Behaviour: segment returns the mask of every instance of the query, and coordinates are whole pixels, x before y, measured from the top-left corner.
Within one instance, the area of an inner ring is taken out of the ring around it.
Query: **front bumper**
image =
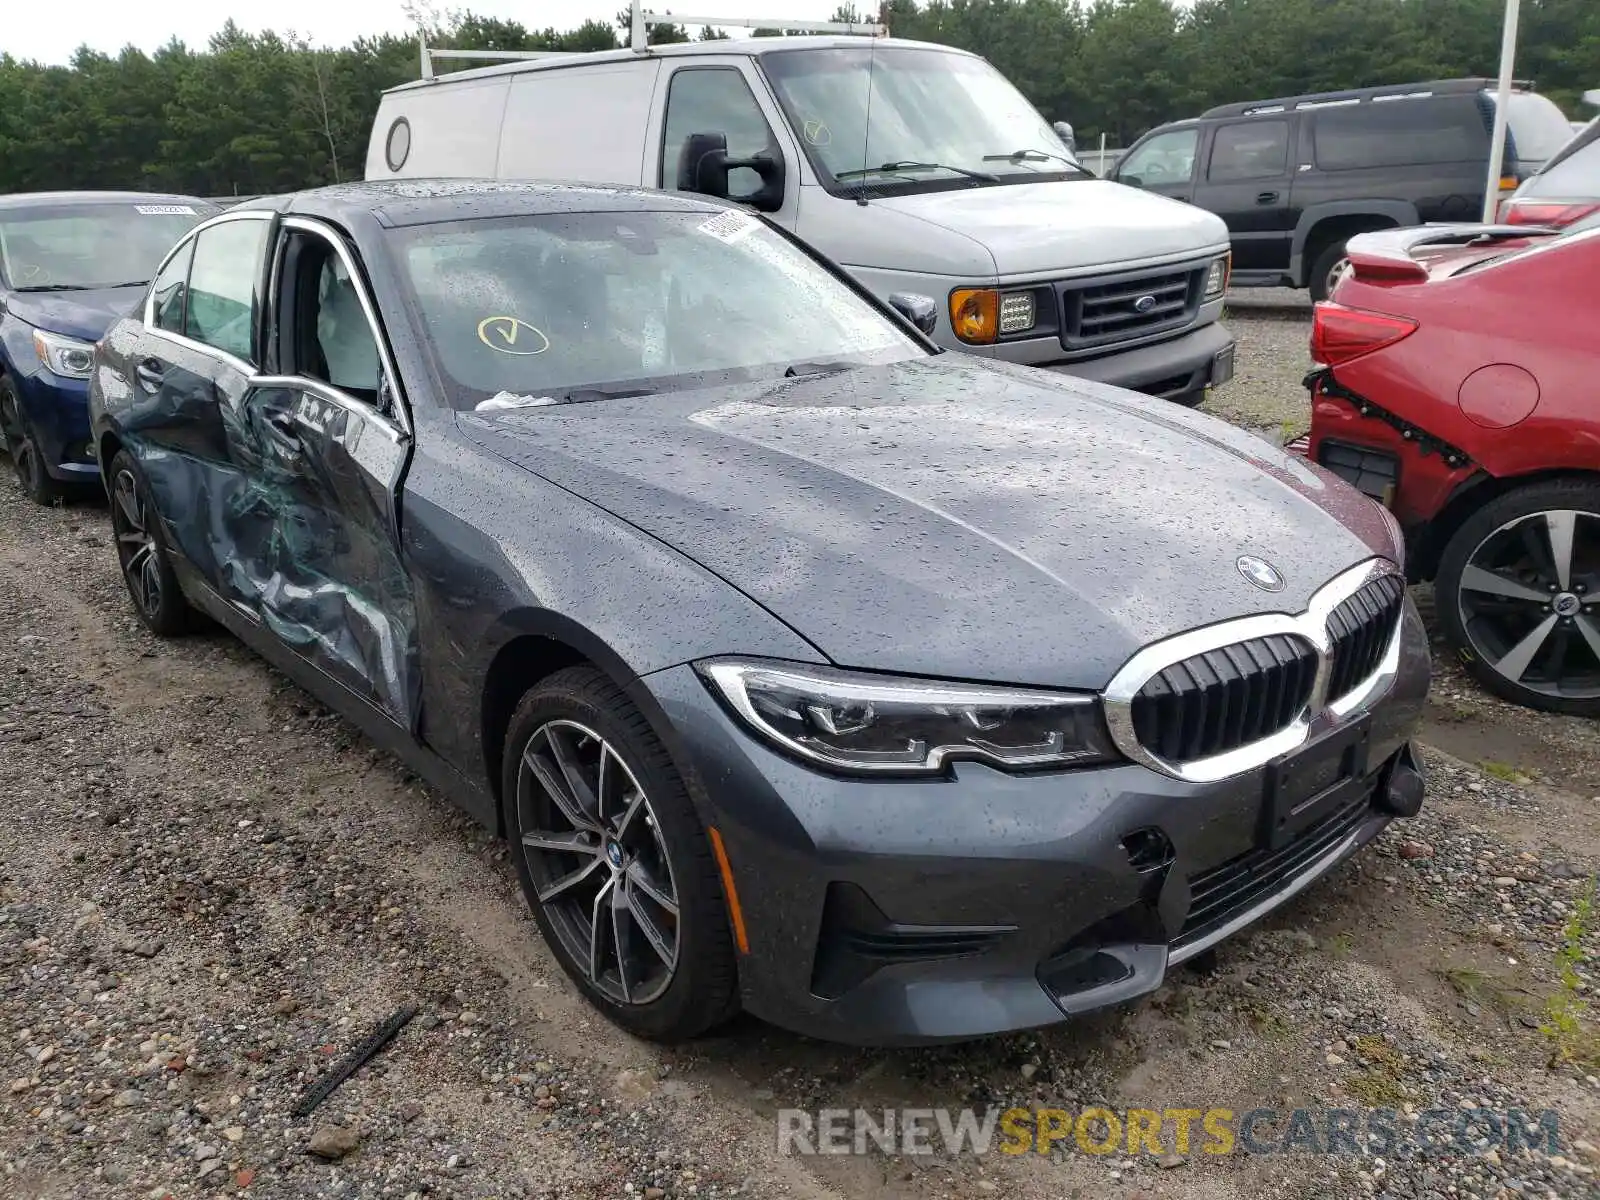
[[[1213,322],[1170,340],[1110,354],[1096,359],[1045,364],[1048,369],[1163,397],[1175,396],[1226,383],[1233,375],[1234,338],[1220,322]]]
[[[1215,784],[1191,784],[1132,763],[1095,770],[1024,776],[963,762],[941,779],[880,781],[826,777],[770,751],[736,726],[688,666],[672,668],[644,679],[668,718],[704,822],[718,829],[732,868],[750,948],[739,964],[745,1008],[768,1021],[813,1036],[862,1045],[957,1040],[1044,1025],[1154,990],[1171,964],[1201,952],[1295,895],[1375,836],[1394,815],[1377,803],[1415,762],[1408,746],[1428,689],[1429,659],[1420,617],[1406,603],[1399,669],[1388,690],[1367,708],[1370,770],[1358,794],[1277,851],[1257,848],[1268,766]]]
[[[88,402],[88,381],[63,378],[41,370],[37,374],[15,377],[20,416],[25,424],[24,432],[34,440],[45,468],[52,478],[62,482],[91,482],[98,478],[99,469],[92,450]]]

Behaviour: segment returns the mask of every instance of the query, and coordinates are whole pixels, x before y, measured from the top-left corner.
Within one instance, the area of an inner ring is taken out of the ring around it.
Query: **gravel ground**
[[[1427,730],[1431,777],[1428,807],[1198,970],[1182,970],[1148,1001],[1057,1029],[957,1047],[894,1052],[825,1047],[743,1019],[716,1036],[674,1051],[639,1043],[590,1014],[538,941],[499,844],[225,635],[155,642],[134,623],[115,571],[103,506],[33,509],[8,482],[0,485],[0,1130],[0,1197],[546,1197],[891,1196],[1255,1200],[1277,1197],[1569,1197],[1600,1196],[1600,1084],[1594,1062],[1551,1065],[1551,1042],[1538,1028],[1556,982],[1563,927],[1600,859],[1593,816],[1600,750],[1591,727],[1497,706],[1445,665]],[[1556,1109],[1562,1122],[1559,1154],[1041,1156],[800,1158],[776,1151],[778,1108],[1042,1104],[1077,1109],[1093,1102],[1117,1107],[1396,1107],[1403,1129],[1429,1108]],[[1241,375],[1216,404],[1257,429],[1305,415],[1298,366],[1271,367],[1305,341],[1304,317],[1240,306],[1231,319],[1241,341]],[[421,1011],[388,1048],[306,1120],[291,1113],[303,1093],[376,1023],[406,1004]],[[1583,967],[1572,996],[1586,1003],[1596,982]]]

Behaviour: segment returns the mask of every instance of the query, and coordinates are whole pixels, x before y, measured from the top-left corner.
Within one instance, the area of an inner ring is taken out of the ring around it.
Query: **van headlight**
[[[1071,693],[950,683],[843,671],[826,667],[755,660],[715,659],[696,664],[697,671],[717,695],[755,735],[812,763],[849,773],[937,774],[951,758],[977,760],[1005,769],[1077,767],[1116,760],[1097,697]]]
[[[1216,259],[1211,263],[1207,273],[1203,295],[1203,300],[1210,301],[1223,295],[1227,287],[1231,264],[1231,252]]]
[[[92,343],[41,330],[34,330],[32,335],[35,352],[50,371],[65,378],[88,379],[92,371],[94,347]]]

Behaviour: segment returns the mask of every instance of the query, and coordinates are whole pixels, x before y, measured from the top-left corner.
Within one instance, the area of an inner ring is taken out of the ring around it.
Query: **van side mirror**
[[[1075,133],[1072,125],[1065,121],[1057,121],[1051,126],[1058,137],[1070,151],[1076,152]]]
[[[677,171],[677,190],[694,192],[720,199],[736,199],[760,211],[775,211],[782,206],[785,178],[784,164],[781,160],[765,154],[743,159],[733,159],[728,156],[726,134],[722,132],[703,132],[689,135],[680,152]],[[729,171],[740,168],[753,169],[762,179],[762,185],[752,196],[730,197],[728,185]]]
[[[937,324],[937,304],[933,299],[925,295],[909,293],[895,293],[888,296],[888,303],[892,308],[925,335],[933,335]]]

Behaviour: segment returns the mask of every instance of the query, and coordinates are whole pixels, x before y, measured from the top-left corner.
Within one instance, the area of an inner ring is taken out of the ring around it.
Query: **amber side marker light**
[[[999,330],[999,292],[994,289],[956,289],[950,293],[949,304],[952,330],[961,341],[971,344],[988,344],[995,341]]]
[[[707,826],[707,831],[723,884],[733,933],[738,951],[742,954],[749,954],[749,944],[741,906],[732,873],[730,862],[720,832],[714,827]]]

